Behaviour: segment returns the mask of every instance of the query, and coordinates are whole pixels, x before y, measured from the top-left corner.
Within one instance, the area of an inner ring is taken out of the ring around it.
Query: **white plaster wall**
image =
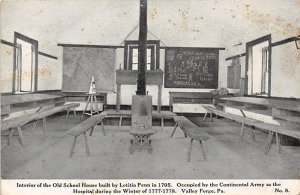
[[[245,0],[241,1],[231,0],[209,0],[205,1],[193,0],[148,0],[148,29],[152,35],[148,34],[149,38],[157,37],[164,42],[163,46],[204,47],[226,47],[226,51],[220,51],[219,74],[219,87],[226,87],[226,80],[227,66],[230,62],[225,62],[225,57],[245,52],[245,43],[267,34],[272,34],[272,42],[277,41],[300,34],[300,21],[299,16],[300,4],[298,0],[283,1],[279,0]],[[13,32],[17,31],[39,41],[39,50],[59,57],[58,61],[39,56],[40,68],[46,72],[39,82],[38,90],[51,89],[62,89],[62,47],[57,47],[57,43],[112,45],[121,45],[124,39],[138,23],[139,8],[137,0],[47,0],[43,1],[29,0],[2,0],[1,5],[1,39],[13,42]],[[12,68],[12,49],[5,45],[1,44],[1,92],[11,92],[11,83],[10,76]],[[292,97],[299,97],[297,90],[289,94],[283,84],[279,84],[273,81],[272,90],[279,89],[271,95],[287,94]],[[122,104],[130,104],[132,95],[136,89],[132,86],[124,86],[122,97]],[[281,54],[288,52],[275,51],[272,55],[280,59],[275,59],[276,69],[284,69],[286,56]],[[116,69],[123,62],[123,49],[117,49]],[[163,89],[163,104],[168,105],[168,91],[178,91],[178,89]],[[288,83],[294,86],[299,76],[289,73],[294,79],[290,80],[290,77],[281,77],[288,79]],[[108,103],[115,104],[115,94],[109,94]],[[137,39],[138,35],[137,29],[128,39]],[[150,94],[157,94],[155,87],[149,87]],[[289,51],[298,56],[299,52],[290,47]],[[164,57],[162,53],[161,58],[161,69],[164,70],[163,64]],[[239,42],[244,44],[238,48],[232,46]],[[182,91],[201,91],[192,89],[179,89]],[[294,63],[288,63],[297,65],[297,57]],[[294,72],[298,73],[298,65]],[[244,67],[242,65],[242,75]]]

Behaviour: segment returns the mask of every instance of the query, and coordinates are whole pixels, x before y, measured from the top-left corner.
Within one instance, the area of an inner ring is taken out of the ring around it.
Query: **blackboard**
[[[211,89],[218,88],[218,74],[219,54],[219,50],[211,48],[167,48],[165,55],[165,88],[209,88]]]
[[[92,76],[94,76],[96,87],[96,92],[109,92],[114,91],[115,75],[115,49],[107,48],[99,48],[77,47],[63,47],[63,79],[62,92],[88,92],[91,81]]]

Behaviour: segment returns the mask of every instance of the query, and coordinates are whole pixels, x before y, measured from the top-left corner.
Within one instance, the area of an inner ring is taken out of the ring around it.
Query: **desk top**
[[[18,95],[9,95],[1,96],[1,106],[4,105],[16,104],[20,103],[24,103],[38,101],[47,100],[51,99],[60,98],[64,96],[55,95],[45,94],[20,94]]]
[[[298,100],[291,100],[279,99],[265,98],[247,97],[227,97],[225,98],[219,98],[222,100],[237,102],[244,103],[259,105],[261,105],[269,107],[283,109],[293,111],[300,112],[300,101]]]

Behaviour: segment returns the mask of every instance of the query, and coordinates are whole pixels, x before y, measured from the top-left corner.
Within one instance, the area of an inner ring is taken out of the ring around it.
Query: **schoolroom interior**
[[[232,0],[171,0],[107,0],[91,1],[69,0],[29,1],[3,0],[1,5],[1,179],[246,179],[299,179],[300,175],[300,28],[300,1],[265,0],[238,1]]]

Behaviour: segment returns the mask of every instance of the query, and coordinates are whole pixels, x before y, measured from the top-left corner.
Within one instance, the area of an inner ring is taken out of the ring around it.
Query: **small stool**
[[[131,140],[131,145],[129,149],[129,153],[132,154],[135,150],[136,149],[140,149],[138,150],[144,149],[149,150],[147,151],[151,154],[153,149],[151,145],[151,143],[150,136],[154,134],[155,132],[155,130],[151,129],[147,130],[131,130],[129,133],[134,136],[134,139]]]

